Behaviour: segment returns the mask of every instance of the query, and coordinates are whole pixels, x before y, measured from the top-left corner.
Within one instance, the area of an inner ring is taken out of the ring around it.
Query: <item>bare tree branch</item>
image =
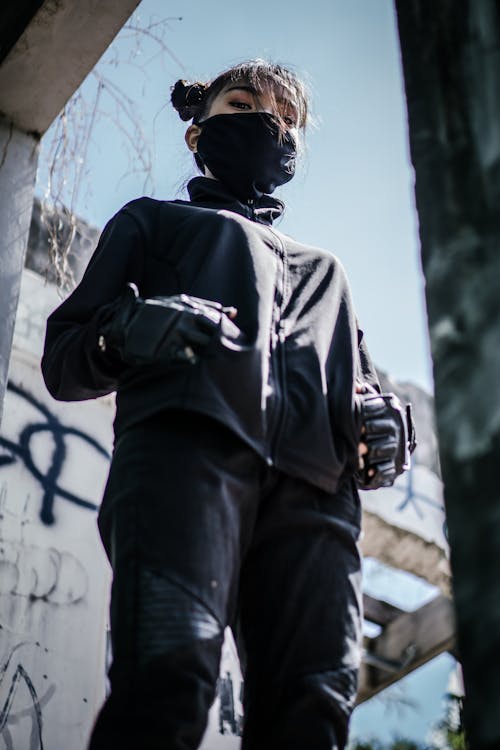
[[[48,255],[61,293],[70,290],[75,283],[68,259],[76,230],[75,213],[84,188],[91,191],[91,170],[87,168],[89,149],[98,125],[108,119],[123,139],[128,157],[128,166],[117,183],[133,174],[142,179],[143,191],[154,191],[152,150],[140,117],[140,109],[124,88],[112,80],[112,71],[123,65],[128,65],[137,70],[148,80],[147,68],[153,61],[169,59],[185,73],[185,66],[166,43],[166,33],[172,29],[170,22],[181,21],[182,17],[167,17],[142,23],[140,16],[136,12],[90,75],[69,101],[42,141],[39,173],[46,174],[41,216],[49,237]],[[123,42],[131,38],[136,40],[136,47],[128,54],[123,48]],[[137,59],[146,50],[149,59],[138,64]]]

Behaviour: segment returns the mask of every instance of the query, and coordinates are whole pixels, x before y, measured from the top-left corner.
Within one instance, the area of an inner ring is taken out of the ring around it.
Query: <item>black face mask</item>
[[[269,113],[243,112],[243,113],[215,115],[198,124],[202,129],[197,145],[199,158],[214,176],[218,179],[240,200],[254,199],[273,192],[276,187],[290,181],[295,172],[296,144],[294,137],[290,133],[281,134],[277,119]]]

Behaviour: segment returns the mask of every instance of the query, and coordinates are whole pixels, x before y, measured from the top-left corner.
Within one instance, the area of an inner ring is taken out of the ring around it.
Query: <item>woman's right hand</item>
[[[165,365],[179,363],[197,364],[201,353],[220,332],[223,315],[234,320],[238,311],[233,307],[223,307],[220,303],[183,294],[174,296],[141,298],[135,284],[129,283],[121,297],[110,308],[110,315],[99,332],[98,345],[102,352],[111,351],[117,352],[125,363],[132,365]]]

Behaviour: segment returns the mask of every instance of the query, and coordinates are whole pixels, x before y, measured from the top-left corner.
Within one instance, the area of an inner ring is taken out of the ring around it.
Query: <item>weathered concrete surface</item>
[[[500,690],[495,668],[500,650],[500,496],[499,484],[500,450],[500,300],[500,5],[492,0],[442,0],[438,4],[425,0],[396,0],[409,117],[411,154],[416,174],[416,193],[434,370],[437,423],[447,512],[459,640],[467,696],[466,721],[472,750],[500,748]]]
[[[22,130],[43,134],[101,56],[141,0],[46,0],[31,20],[21,36],[0,67],[0,111]]]
[[[4,59],[15,44],[22,33],[43,2],[43,0],[16,0],[16,2],[5,2],[0,5],[0,62]]]
[[[70,226],[67,216],[58,212],[42,215],[42,205],[36,197],[34,201],[25,262],[25,266],[44,277],[49,282],[56,283],[57,279],[54,267],[50,258],[50,251],[51,241],[49,235],[49,226],[57,225],[57,234],[64,242],[71,237],[67,259],[75,284],[80,281],[85,269],[96,246],[100,233],[99,229],[90,225],[77,217],[74,217],[75,227]]]
[[[19,294],[21,278],[33,204],[33,193],[38,157],[38,141],[33,137],[18,130],[10,123],[0,120],[0,318],[1,324],[0,347],[0,420],[2,412],[3,396],[7,382],[10,353]]]
[[[363,513],[363,534],[361,540],[361,549],[365,557],[372,557],[389,566],[407,572],[424,579],[441,590],[446,596],[451,596],[451,582],[449,561],[444,551],[435,544],[424,540],[421,536],[387,522],[376,514],[365,509]]]

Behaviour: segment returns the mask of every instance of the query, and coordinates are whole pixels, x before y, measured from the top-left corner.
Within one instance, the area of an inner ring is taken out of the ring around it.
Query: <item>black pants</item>
[[[268,467],[265,462],[227,428],[205,416],[168,411],[126,432],[117,442],[99,519],[100,534],[114,571],[111,605],[113,663],[110,671],[111,693],[97,720],[90,744],[90,750],[189,750],[199,747],[215,692],[224,627],[237,623],[245,651],[243,750],[330,750],[344,747],[349,716],[354,703],[360,654],[361,622],[360,560],[356,542],[359,534],[360,514],[359,499],[351,481],[345,481],[334,495]]]

